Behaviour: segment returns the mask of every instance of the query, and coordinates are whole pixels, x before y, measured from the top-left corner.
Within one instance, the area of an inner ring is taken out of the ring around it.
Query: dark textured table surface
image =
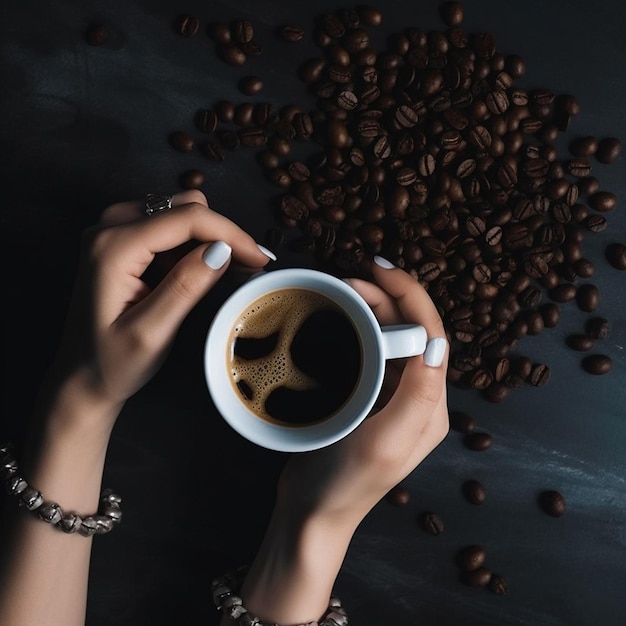
[[[177,190],[179,173],[193,166],[207,171],[204,189],[213,207],[237,221],[260,241],[274,221],[270,205],[277,192],[248,151],[242,150],[220,163],[175,152],[166,141],[171,130],[194,131],[194,112],[222,98],[245,99],[236,89],[239,77],[256,73],[266,80],[261,99],[280,104],[314,105],[295,72],[302,61],[319,53],[310,40],[290,45],[275,39],[274,28],[286,22],[301,23],[309,33],[317,14],[343,6],[326,0],[308,4],[282,1],[232,2],[103,1],[4,2],[0,8],[0,143],[3,354],[1,435],[21,439],[35,387],[56,345],[75,265],[78,235],[110,201],[140,197],[149,190]],[[593,165],[602,187],[619,197],[606,231],[585,238],[583,253],[597,265],[593,281],[602,291],[598,314],[611,319],[612,333],[600,346],[615,364],[608,375],[594,378],[580,368],[581,355],[565,347],[565,336],[580,331],[587,316],[573,304],[563,305],[559,327],[522,341],[518,351],[552,367],[552,378],[545,388],[523,387],[498,405],[485,401],[476,392],[450,387],[450,409],[469,412],[494,438],[493,448],[481,453],[468,451],[455,431],[404,483],[412,498],[403,509],[381,502],[359,527],[336,585],[354,625],[420,624],[424,626],[553,625],[616,626],[626,620],[626,317],[623,307],[625,274],[609,266],[603,255],[607,243],[626,240],[626,163],[623,156],[613,165]],[[207,592],[212,576],[253,556],[271,509],[275,479],[284,458],[243,441],[223,424],[210,404],[201,372],[201,343],[220,293],[197,309],[184,326],[172,355],[156,379],[128,403],[114,433],[104,482],[119,489],[126,504],[124,524],[111,535],[95,541],[88,623],[93,626],[215,623],[215,614]],[[467,33],[492,32],[499,52],[521,54],[528,66],[520,86],[576,95],[582,109],[558,144],[565,157],[568,138],[585,135],[626,137],[626,51],[624,3],[611,0],[505,2],[474,0],[465,7]],[[250,18],[265,46],[263,55],[235,69],[218,60],[203,28],[209,21]],[[482,544],[487,551],[487,566],[509,581],[506,597],[460,584],[454,554],[467,544]],[[387,1],[377,42],[407,26],[442,30],[435,2]],[[548,516],[537,507],[538,492],[557,488],[567,499],[567,513],[559,519]],[[203,26],[195,39],[184,39],[172,30],[172,20],[183,10],[199,16]],[[88,46],[83,38],[87,25],[104,20],[113,34],[105,46]],[[488,494],[483,506],[470,505],[461,494],[461,483],[470,478],[482,482]],[[440,513],[446,530],[438,536],[426,535],[416,520],[425,509]],[[308,256],[284,249],[278,266],[309,264]]]

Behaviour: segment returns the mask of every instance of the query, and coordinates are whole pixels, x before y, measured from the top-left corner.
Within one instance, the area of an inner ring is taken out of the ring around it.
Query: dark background
[[[3,337],[1,436],[21,440],[36,387],[56,345],[74,272],[79,234],[110,201],[142,197],[146,191],[177,191],[180,171],[197,166],[208,172],[204,189],[213,208],[231,217],[261,242],[274,221],[270,205],[278,190],[266,180],[250,151],[241,151],[217,165],[198,155],[180,155],[167,145],[172,130],[194,131],[194,112],[222,98],[244,101],[236,86],[241,75],[258,74],[266,81],[259,101],[313,105],[295,71],[300,63],[319,52],[309,39],[294,45],[277,41],[273,29],[285,22],[301,23],[309,32],[318,13],[347,6],[323,0],[308,4],[287,2],[37,1],[1,3],[0,12],[0,206]],[[405,482],[412,501],[400,510],[383,501],[359,527],[336,585],[354,625],[418,624],[426,626],[623,624],[626,616],[626,423],[624,275],[607,264],[602,251],[609,242],[626,240],[624,156],[616,164],[593,166],[603,188],[618,194],[618,208],[608,216],[609,229],[585,239],[584,254],[597,264],[593,280],[603,295],[597,313],[612,320],[612,333],[600,348],[613,359],[614,369],[604,377],[591,377],[580,368],[580,354],[565,348],[564,337],[581,329],[586,317],[574,304],[564,306],[559,327],[522,341],[519,352],[552,366],[552,380],[545,388],[524,387],[499,404],[490,404],[473,392],[450,388],[450,409],[468,411],[494,438],[493,448],[482,453],[468,451],[455,431]],[[253,557],[271,509],[275,478],[285,458],[242,441],[214,412],[204,385],[201,364],[202,343],[213,309],[230,285],[226,282],[186,322],[170,359],[156,379],[128,403],[114,433],[104,481],[123,495],[125,522],[112,534],[95,540],[88,621],[91,626],[214,623],[215,613],[209,595],[211,577]],[[527,74],[518,86],[547,88],[576,95],[582,107],[563,140],[579,135],[616,136],[625,141],[626,11],[622,2],[569,0],[510,2],[479,0],[465,3],[466,32],[493,32],[499,52],[520,54],[527,62]],[[203,28],[209,21],[250,18],[266,51],[239,69],[218,61]],[[460,584],[453,556],[460,547],[478,542],[487,549],[487,566],[507,578],[510,592],[504,597]],[[379,4],[385,16],[378,38],[407,26],[443,30],[435,1],[395,1]],[[551,518],[537,507],[537,494],[548,487],[560,490],[569,507],[562,518]],[[180,12],[192,12],[202,19],[202,31],[191,41],[176,35],[170,24]],[[106,46],[90,47],[84,42],[85,27],[96,21],[108,21],[113,34]],[[487,488],[487,500],[480,508],[464,501],[460,484],[473,477]],[[416,520],[425,509],[439,512],[446,530],[437,537],[424,534]],[[308,265],[311,258],[284,250],[277,266]]]

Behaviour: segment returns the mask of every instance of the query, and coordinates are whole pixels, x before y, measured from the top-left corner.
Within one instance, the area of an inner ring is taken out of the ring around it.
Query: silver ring
[[[157,194],[149,193],[146,194],[145,207],[144,211],[147,216],[151,216],[160,212],[172,209],[172,200],[173,196],[171,195]]]

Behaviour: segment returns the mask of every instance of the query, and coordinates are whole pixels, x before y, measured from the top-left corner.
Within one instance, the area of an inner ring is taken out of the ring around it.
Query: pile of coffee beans
[[[560,308],[570,302],[588,314],[599,308],[601,295],[590,281],[596,265],[582,254],[584,237],[607,228],[607,214],[616,207],[617,199],[593,174],[593,160],[610,164],[621,155],[621,143],[617,138],[573,137],[569,155],[561,158],[554,143],[580,109],[576,97],[543,87],[524,89],[515,84],[527,71],[522,56],[499,52],[493,35],[487,32],[467,33],[462,29],[463,7],[459,2],[444,2],[440,14],[447,28],[437,31],[411,27],[389,36],[385,49],[373,49],[370,30],[383,24],[383,12],[371,6],[343,9],[320,16],[311,34],[321,54],[303,61],[297,74],[317,101],[313,109],[255,101],[221,102],[197,114],[196,123],[204,138],[198,147],[210,160],[219,161],[241,146],[253,149],[268,178],[281,190],[275,206],[280,225],[268,231],[267,246],[276,249],[285,239],[285,230],[300,229],[293,247],[314,255],[325,268],[338,275],[368,275],[372,255],[381,254],[425,286],[441,313],[451,345],[449,383],[481,391],[488,400],[500,403],[512,390],[528,384],[543,387],[550,379],[550,367],[513,355],[524,336],[538,334],[559,324]],[[208,24],[208,33],[216,42],[218,56],[231,65],[243,65],[248,55],[263,52],[250,21]],[[585,371],[599,375],[611,371],[610,357],[593,353],[580,362]],[[616,242],[606,249],[607,260],[617,269],[626,269],[626,246]],[[293,144],[307,141],[320,148],[304,161],[290,158]],[[306,35],[303,27],[285,24],[276,31],[285,41],[298,42]],[[185,188],[201,187],[205,181],[204,171],[184,171],[179,182]],[[195,139],[179,130],[169,138],[179,151],[192,151]],[[239,87],[245,95],[259,94],[264,81],[256,76],[243,78]],[[181,34],[200,30],[191,15],[179,19]],[[592,350],[593,340],[577,338],[566,342],[574,350]]]

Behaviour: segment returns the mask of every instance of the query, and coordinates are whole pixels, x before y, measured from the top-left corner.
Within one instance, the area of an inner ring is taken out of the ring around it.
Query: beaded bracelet
[[[228,616],[231,622],[237,626],[278,626],[277,624],[263,621],[257,617],[250,614],[243,604],[239,593],[248,568],[247,566],[242,566],[213,580],[212,587],[212,596],[217,609]],[[336,596],[332,595],[330,599],[328,608],[319,622],[314,620],[297,626],[348,626],[348,617],[339,600]]]
[[[9,444],[0,446],[0,477],[4,483],[8,494],[18,499],[18,504],[34,514],[41,520],[69,534],[77,533],[86,537],[107,533],[113,529],[114,525],[120,522],[122,517],[121,504],[121,498],[108,489],[102,492],[99,512],[83,518],[74,513],[65,513],[57,503],[44,500],[42,494],[27,483],[20,473],[18,464],[12,452],[12,448]]]

